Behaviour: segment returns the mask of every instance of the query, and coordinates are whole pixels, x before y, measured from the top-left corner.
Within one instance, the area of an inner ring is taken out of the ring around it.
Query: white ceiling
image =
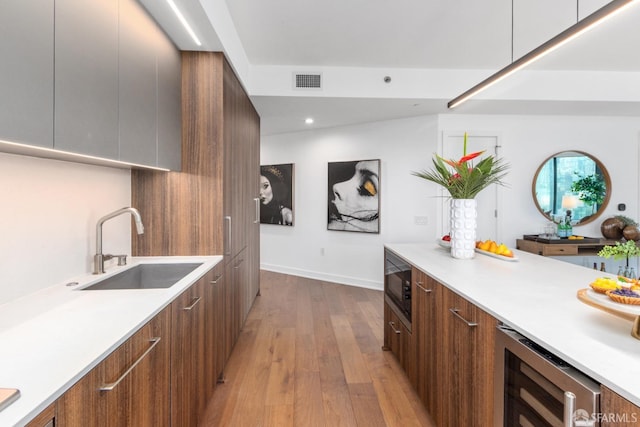
[[[604,4],[608,0],[540,0],[514,3],[510,0],[322,0],[175,0],[204,43],[198,48],[187,35],[164,2],[153,0],[141,0],[181,49],[224,51],[249,92],[261,118],[262,134],[271,134],[309,129],[300,116],[314,116],[316,128],[446,112],[446,102],[479,81],[478,69],[486,76],[507,65],[515,58],[536,46]],[[475,77],[462,79],[458,89],[411,91],[395,88],[354,91],[344,90],[311,95],[266,89],[257,83],[261,70],[317,69],[340,76],[341,70],[373,70],[382,76],[395,72],[410,70],[419,77],[421,71],[436,70],[446,76],[450,70],[466,70]],[[608,114],[638,115],[640,103],[624,101],[606,104],[597,99],[583,99],[576,103],[557,100],[552,107],[538,100],[486,100],[469,102],[459,113]],[[607,56],[591,61],[594,50],[591,43],[584,43],[571,60],[561,57],[563,63],[547,61],[548,69],[630,69],[640,72],[640,31],[628,28],[640,28],[640,6],[637,15],[626,18],[633,26],[616,25],[618,36],[637,48],[621,55],[601,32],[591,37],[597,43],[607,40],[604,51]]]

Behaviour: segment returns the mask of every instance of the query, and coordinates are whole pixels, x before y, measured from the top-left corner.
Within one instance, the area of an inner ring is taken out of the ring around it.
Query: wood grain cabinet
[[[117,427],[170,426],[169,403],[170,332],[171,308],[166,308],[115,350],[67,391],[56,403],[56,425],[68,427],[112,426]]]
[[[442,296],[438,301],[440,305],[437,315],[438,332],[436,346],[439,350],[436,354],[437,383],[439,391],[437,410],[432,415],[438,426],[450,425],[453,419],[456,425],[484,427],[493,424],[493,376],[495,335],[497,320],[464,298],[441,285]]]
[[[394,355],[412,383],[415,387],[415,375],[414,371],[415,361],[415,356],[412,345],[412,333],[405,325],[389,303],[385,301],[384,306],[384,319],[385,323],[384,342],[385,348],[391,351]]]
[[[206,388],[212,393],[217,386],[217,382],[222,379],[223,370],[227,357],[224,351],[225,331],[225,307],[226,283],[227,277],[224,263],[220,263],[214,268],[205,293],[208,302],[207,306],[211,307],[207,313],[205,321],[205,351],[206,363],[205,372],[207,384]]]
[[[640,407],[636,405],[604,386],[601,386],[601,427],[616,427],[628,425],[633,426],[640,425]]]
[[[458,425],[483,427],[493,424],[493,377],[495,334],[497,320],[425,273],[414,267],[412,271],[412,314],[411,331],[402,321],[391,305],[385,302],[384,307],[385,326],[384,337],[385,347],[393,352],[424,405],[438,426]]]
[[[56,427],[56,405],[57,404],[53,403],[46,408],[35,417],[31,421],[27,423],[25,427]]]
[[[438,387],[438,373],[436,361],[436,356],[439,350],[438,343],[439,328],[437,310],[439,305],[436,301],[442,297],[442,286],[436,281],[418,269],[412,268],[412,304],[413,320],[412,324],[413,348],[415,355],[415,387],[419,397],[427,409],[432,414],[436,413],[439,399],[441,394]]]
[[[197,426],[200,416],[204,411],[210,393],[207,389],[208,382],[206,376],[206,359],[212,355],[206,354],[206,324],[207,310],[213,308],[207,306],[206,293],[212,277],[208,274],[193,285],[172,302],[171,307],[172,330],[171,355],[171,426]]]
[[[224,345],[223,359],[225,363],[259,290],[259,224],[256,220],[255,200],[259,191],[259,139],[260,120],[249,98],[221,52],[182,52],[182,169],[180,173],[168,173],[144,170],[132,170],[132,205],[140,209],[145,225],[145,235],[132,235],[132,253],[137,256],[161,256],[224,255],[225,270],[223,284],[219,287],[227,303],[223,307],[225,314],[222,333]]]

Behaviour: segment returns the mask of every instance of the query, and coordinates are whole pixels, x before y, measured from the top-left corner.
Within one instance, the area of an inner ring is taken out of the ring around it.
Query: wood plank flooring
[[[393,355],[381,349],[383,342],[383,296],[381,292],[263,271],[261,275],[261,295],[256,300],[225,370],[226,382],[219,385],[207,408],[201,427],[222,426],[244,427],[273,426],[281,427],[328,426],[421,426],[430,427],[434,425]]]

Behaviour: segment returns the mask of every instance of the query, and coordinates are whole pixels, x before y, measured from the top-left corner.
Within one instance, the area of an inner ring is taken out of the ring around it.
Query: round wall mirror
[[[609,202],[611,191],[611,183],[609,175],[603,164],[594,157],[586,153],[578,151],[565,151],[553,155],[544,161],[535,174],[532,187],[533,198],[537,208],[546,218],[556,222],[568,215],[574,225],[586,224],[596,219],[604,210]]]

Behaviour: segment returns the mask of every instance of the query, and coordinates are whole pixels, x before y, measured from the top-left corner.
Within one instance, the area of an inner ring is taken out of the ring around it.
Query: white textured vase
[[[476,240],[477,216],[477,203],[475,199],[452,199],[450,206],[450,225],[451,247],[451,253],[452,257],[460,259],[470,259],[474,257]]]

